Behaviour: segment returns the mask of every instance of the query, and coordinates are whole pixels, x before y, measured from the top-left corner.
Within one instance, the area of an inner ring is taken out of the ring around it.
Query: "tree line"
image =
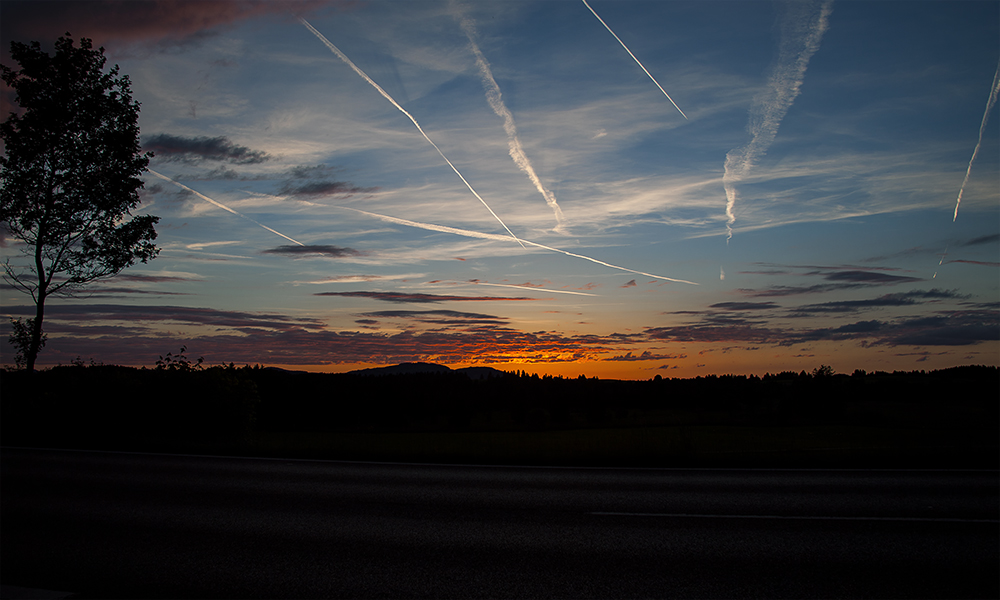
[[[543,431],[575,429],[713,425],[787,427],[826,425],[923,427],[929,430],[944,426],[992,427],[1000,420],[1000,373],[996,367],[962,367],[933,371],[855,373],[851,375],[819,375],[787,372],[760,377],[736,375],[638,381],[548,377],[513,372],[478,381],[458,372],[400,374],[377,377],[359,375],[290,372],[256,366],[205,366],[181,354],[164,356],[154,369],[76,363],[37,372],[1,371],[3,394],[0,404],[0,431],[6,445],[26,444],[167,446],[176,441],[246,444],[261,432]]]

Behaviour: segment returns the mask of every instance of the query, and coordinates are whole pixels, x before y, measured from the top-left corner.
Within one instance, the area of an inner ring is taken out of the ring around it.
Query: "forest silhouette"
[[[168,354],[153,369],[77,363],[33,373],[3,370],[0,423],[3,445],[342,459],[495,464],[551,464],[645,466],[1000,467],[999,368],[973,365],[932,371],[834,374],[829,367],[759,376],[734,375],[636,381],[542,376],[484,368],[461,370],[419,363],[340,374],[305,373],[257,366],[205,366],[184,356]]]

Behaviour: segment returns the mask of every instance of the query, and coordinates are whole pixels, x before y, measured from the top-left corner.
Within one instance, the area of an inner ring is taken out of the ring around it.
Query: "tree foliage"
[[[37,309],[35,317],[14,328],[22,333],[11,341],[23,355],[28,371],[32,370],[43,340],[42,328],[45,300],[52,295],[71,295],[95,280],[115,275],[138,261],[146,262],[156,256],[156,216],[131,216],[131,212],[140,204],[141,173],[146,169],[151,153],[140,153],[138,118],[140,104],[132,101],[128,75],[120,75],[117,65],[105,73],[104,49],[93,50],[90,39],[82,38],[78,48],[68,34],[57,40],[53,57],[41,49],[40,44],[11,42],[11,56],[21,67],[19,71],[0,64],[1,79],[14,91],[21,113],[12,113],[0,126],[5,155],[0,156],[0,222],[11,236],[23,242],[21,258],[4,262],[5,280],[31,296]]]

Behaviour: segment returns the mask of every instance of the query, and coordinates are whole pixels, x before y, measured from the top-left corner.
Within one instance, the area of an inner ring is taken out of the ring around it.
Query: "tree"
[[[16,320],[11,340],[29,372],[34,370],[35,360],[44,342],[42,327],[46,300],[51,296],[71,296],[96,279],[113,276],[139,260],[144,263],[157,256],[155,225],[159,218],[147,215],[128,218],[139,204],[140,174],[145,171],[152,153],[140,154],[138,119],[139,103],[132,101],[129,77],[118,75],[118,65],[105,73],[104,48],[94,50],[90,39],[82,38],[78,48],[68,33],[56,41],[54,57],[43,51],[38,43],[11,43],[11,57],[22,67],[19,71],[0,64],[1,79],[15,92],[20,114],[12,112],[0,126],[4,155],[0,156],[0,223],[10,235],[24,243],[19,261],[4,260],[5,280],[32,296],[36,309],[34,319]]]
[[[812,374],[813,378],[826,378],[834,376],[834,371],[832,367],[827,365],[821,365],[821,366],[813,370]]]

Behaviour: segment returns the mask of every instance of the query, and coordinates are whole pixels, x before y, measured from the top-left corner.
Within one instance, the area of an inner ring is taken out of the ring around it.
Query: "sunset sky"
[[[568,0],[483,2],[19,1],[0,2],[4,65],[11,41],[40,40],[48,50],[60,34],[89,37],[131,78],[145,150],[154,151],[139,213],[159,216],[159,257],[94,287],[90,296],[49,300],[41,367],[81,360],[147,366],[183,345],[207,363],[261,364],[316,371],[337,371],[414,361],[626,379],[809,370],[827,364],[837,372],[929,369],[1000,362],[1000,120],[994,104],[1000,42],[1000,2],[769,2]],[[2,363],[12,364],[8,318],[33,316],[31,298],[3,285]],[[8,235],[0,252],[16,262],[22,247]],[[3,89],[3,115],[12,110],[12,92]]]

